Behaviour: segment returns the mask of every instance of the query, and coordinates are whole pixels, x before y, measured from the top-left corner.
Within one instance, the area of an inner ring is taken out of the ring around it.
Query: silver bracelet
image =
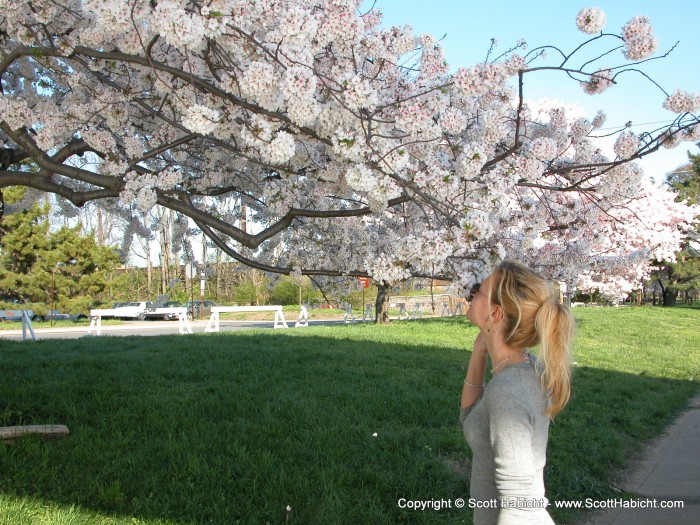
[[[480,385],[473,384],[467,381],[466,377],[464,380],[464,384],[470,387],[477,388],[483,388],[487,385],[486,384],[485,382]]]

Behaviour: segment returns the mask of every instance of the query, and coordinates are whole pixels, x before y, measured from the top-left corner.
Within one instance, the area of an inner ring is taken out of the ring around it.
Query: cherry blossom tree
[[[408,26],[381,27],[380,10],[361,11],[361,1],[351,0],[0,0],[1,95],[0,100],[0,188],[17,185],[55,194],[70,207],[95,202],[119,209],[132,218],[129,235],[144,230],[138,219],[158,204],[190,219],[211,240],[234,259],[264,271],[313,276],[370,276],[383,287],[411,276],[438,276],[452,280],[456,291],[473,283],[499,258],[515,257],[534,265],[551,278],[573,284],[580,278],[603,284],[612,295],[622,293],[647,270],[649,258],[667,256],[678,248],[679,229],[687,228],[697,213],[652,189],[634,161],[661,148],[700,138],[700,96],[678,89],[669,93],[642,71],[659,47],[648,19],[636,16],[618,34],[605,32],[605,14],[597,8],[582,9],[574,20],[586,38],[571,52],[549,46],[530,49],[522,41],[498,57],[493,49],[484,62],[450,73],[439,41],[427,34],[416,36]],[[536,117],[525,96],[523,78],[547,70],[559,70],[592,96],[627,80],[653,81],[659,88],[659,103],[676,115],[671,125],[637,134],[620,129],[611,155],[604,154],[596,141],[606,115],[570,119],[563,108],[553,108],[546,119]],[[219,204],[232,198],[244,202],[249,217],[242,217]],[[608,45],[607,52],[586,54],[594,43]]]

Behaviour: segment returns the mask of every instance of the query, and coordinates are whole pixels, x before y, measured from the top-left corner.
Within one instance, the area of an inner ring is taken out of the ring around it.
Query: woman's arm
[[[536,504],[535,496],[538,492],[537,487],[542,484],[542,480],[536,478],[535,462],[533,452],[533,423],[527,400],[518,395],[498,388],[486,403],[489,416],[489,427],[491,445],[494,457],[494,478],[499,506],[498,525],[524,525],[549,523],[545,508]]]
[[[480,331],[475,341],[471,356],[469,362],[461,397],[461,408],[469,408],[480,398],[483,392],[487,357],[487,349],[485,339]]]

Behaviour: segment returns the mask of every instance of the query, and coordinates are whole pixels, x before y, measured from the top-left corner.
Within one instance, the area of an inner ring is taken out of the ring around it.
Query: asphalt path
[[[36,323],[32,325],[37,340],[52,339],[71,339],[83,337],[122,336],[148,336],[179,335],[179,321],[126,321],[121,324],[115,325],[101,324],[101,336],[96,336],[94,328],[91,335],[88,335],[88,326],[74,327],[46,327],[44,323]],[[234,331],[255,328],[274,328],[274,321],[244,321],[222,320],[220,324],[220,332]],[[14,329],[12,330],[0,330],[0,339],[23,340],[22,329]],[[309,320],[309,326],[324,325],[332,325],[345,324],[341,318],[333,320]],[[207,324],[207,320],[189,322],[194,334],[203,333]],[[288,328],[293,330],[296,320],[287,320]],[[27,329],[27,339],[31,339],[31,335]]]

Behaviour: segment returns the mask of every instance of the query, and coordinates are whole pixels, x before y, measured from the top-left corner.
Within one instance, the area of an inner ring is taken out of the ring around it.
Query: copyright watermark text
[[[460,509],[465,506],[465,500],[461,498],[454,499],[420,500],[415,500],[404,498],[400,498],[397,503],[399,508],[420,511],[430,510],[435,511],[439,511],[443,509],[454,509],[452,508]]]
[[[608,509],[613,508],[654,509],[663,509],[684,508],[683,500],[673,501],[650,499],[637,499],[630,500],[618,499],[594,500],[590,498],[583,500],[563,500],[550,502],[545,498],[509,498],[482,500],[471,498],[465,500],[461,498],[451,499],[438,499],[422,500],[406,498],[400,498],[397,502],[398,508],[419,511],[440,511],[444,509],[460,509],[464,508],[475,509],[544,509],[551,506],[558,508],[581,509]]]

